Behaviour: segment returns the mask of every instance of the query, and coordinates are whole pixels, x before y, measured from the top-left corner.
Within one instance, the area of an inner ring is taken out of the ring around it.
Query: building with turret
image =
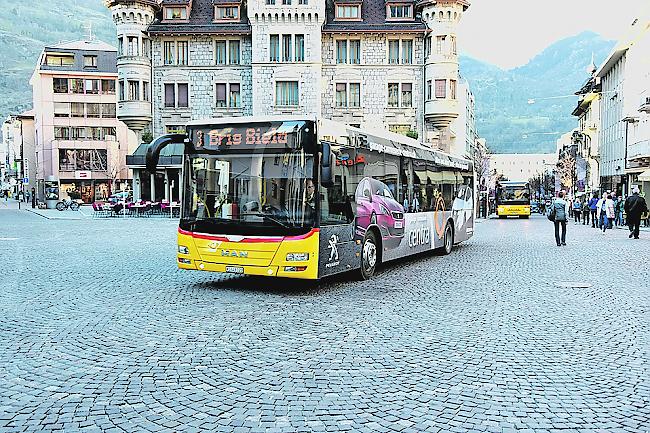
[[[322,116],[354,125],[386,129],[415,136],[437,148],[448,151],[452,149],[454,137],[449,124],[460,115],[459,79],[456,28],[470,3],[466,0],[175,0],[106,0],[117,26],[118,48],[118,118],[137,131],[148,130],[155,135],[182,130],[187,121],[204,118],[249,115],[297,114]]]

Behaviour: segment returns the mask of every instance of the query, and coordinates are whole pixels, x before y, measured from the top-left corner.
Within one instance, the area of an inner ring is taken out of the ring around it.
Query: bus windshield
[[[304,233],[316,225],[316,189],[313,179],[314,157],[300,149],[283,152],[273,153],[191,155],[186,157],[185,165],[186,187],[181,225],[198,232],[247,235],[291,235]]]
[[[530,203],[530,196],[529,189],[527,185],[505,185],[500,188],[498,194],[497,198],[499,203],[504,204],[520,204],[525,205]]]

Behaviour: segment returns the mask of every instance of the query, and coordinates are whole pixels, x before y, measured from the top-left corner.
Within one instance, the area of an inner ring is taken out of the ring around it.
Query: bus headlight
[[[181,254],[189,254],[189,249],[185,246],[179,245],[178,248],[178,253]]]
[[[309,259],[309,253],[288,253],[286,257],[286,261],[308,261]]]

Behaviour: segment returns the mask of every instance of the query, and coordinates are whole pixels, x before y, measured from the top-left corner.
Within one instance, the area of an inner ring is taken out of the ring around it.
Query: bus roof
[[[467,158],[453,155],[437,150],[415,139],[386,130],[374,128],[356,128],[340,122],[312,116],[273,115],[275,116],[248,116],[213,118],[191,121],[187,123],[188,128],[213,125],[236,124],[259,122],[306,121],[318,121],[320,138],[338,144],[349,145],[348,138],[354,136],[361,138],[371,149],[387,153],[431,160],[441,165],[453,167],[470,169],[473,163]]]

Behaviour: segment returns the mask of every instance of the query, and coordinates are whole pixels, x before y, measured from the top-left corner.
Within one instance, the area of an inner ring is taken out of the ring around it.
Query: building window
[[[165,8],[165,19],[168,20],[183,20],[187,19],[187,8],[183,7],[169,7]]]
[[[87,55],[88,56],[84,56],[84,67],[92,67],[96,68],[97,66],[97,56]]]
[[[402,63],[405,64],[412,64],[413,62],[413,40],[403,40],[402,43]]]
[[[391,19],[401,20],[406,19],[412,19],[413,17],[412,9],[412,5],[388,5],[388,18]]]
[[[68,127],[55,127],[54,129],[55,139],[62,140],[69,140],[70,138],[70,128]]]
[[[188,65],[188,42],[186,41],[178,41],[177,44],[177,53],[178,65]]]
[[[282,0],[282,5],[291,5],[291,0]]]
[[[453,55],[457,55],[457,43],[455,35],[450,37],[451,43],[451,52]]]
[[[427,36],[424,40],[424,55],[425,57],[429,57],[431,53],[431,36]]]
[[[83,94],[84,92],[84,80],[82,79],[72,78],[74,79],[70,79],[69,83],[72,93],[79,94]]]
[[[426,85],[426,100],[431,100],[432,92],[432,80],[427,80]]]
[[[412,83],[402,83],[401,100],[401,106],[404,107],[412,107]]]
[[[75,140],[82,140],[86,138],[86,128],[84,127],[73,127],[72,130],[72,139]]]
[[[275,100],[276,106],[299,106],[298,81],[277,81],[276,84],[276,96]]]
[[[308,5],[308,0],[298,0],[298,4],[301,5]]]
[[[67,94],[68,92],[68,79],[66,78],[54,78],[53,81],[53,89],[54,93],[63,93]]]
[[[343,83],[336,83],[336,107],[347,107],[348,104],[347,99],[347,84]]]
[[[86,106],[86,114],[88,118],[99,118],[100,116],[100,109],[101,105],[97,103],[88,103]]]
[[[185,134],[186,130],[184,126],[180,125],[167,125],[166,128],[166,133],[169,134]]]
[[[336,5],[336,19],[341,19],[356,20],[360,19],[360,5]]]
[[[444,54],[444,46],[446,38],[446,36],[437,36],[436,40],[437,44],[436,49],[437,54]]]
[[[110,103],[105,103],[101,104],[101,112],[102,118],[115,118],[116,116],[116,104]]]
[[[238,83],[231,83],[229,86],[229,106],[232,108],[239,108],[241,105],[240,84]]]
[[[70,117],[71,111],[70,103],[68,103],[54,102],[54,117]]]
[[[435,97],[438,98],[446,98],[446,80],[442,79],[443,80],[435,80]]]
[[[128,80],[128,100],[131,101],[136,101],[140,100],[139,83],[139,81],[133,80]]]
[[[85,93],[88,94],[99,94],[100,80],[92,79],[88,79],[86,80],[85,81]]]
[[[215,50],[215,64],[218,65],[225,65],[226,63],[226,41],[220,40],[221,41],[216,41]]]
[[[456,80],[450,80],[450,93],[451,99],[454,99],[454,101],[457,97],[457,84]]]
[[[295,61],[298,62],[304,62],[305,58],[304,35],[300,34],[296,35],[295,36]]]
[[[74,66],[74,54],[66,55],[52,55],[48,54],[46,57],[46,65],[51,66]]]
[[[350,83],[349,86],[349,107],[357,108],[360,107],[360,83]]]
[[[142,85],[143,96],[142,100],[145,101],[150,102],[150,95],[149,86],[149,82],[143,80]]]
[[[131,56],[136,56],[138,55],[139,43],[138,38],[133,36],[134,37],[128,37],[127,39],[128,47],[127,45],[128,55]]]
[[[115,80],[109,79],[102,79],[101,81],[101,85],[102,89],[101,90],[103,94],[115,94]]]
[[[231,40],[228,42],[229,46],[229,64],[233,65],[237,65],[240,64],[240,41],[238,40]]]
[[[178,90],[178,107],[188,107],[189,105],[188,88],[188,84],[186,83],[180,83],[176,86],[178,87],[177,92]]]
[[[226,91],[227,84],[225,83],[217,83],[216,86],[216,107],[222,108],[227,106]]]
[[[391,107],[398,107],[399,105],[399,84],[397,83],[389,83],[388,86],[388,106]]]
[[[337,40],[336,43],[336,63],[339,64],[343,64],[347,63],[347,57],[348,53],[347,44],[348,40]]]
[[[266,0],[266,5],[273,5],[277,4],[275,2],[275,0]]]
[[[290,62],[292,59],[292,36],[290,35],[283,35],[282,40],[282,61],[285,62]]]
[[[398,64],[399,62],[399,40],[389,40],[389,64]]]
[[[218,6],[214,9],[216,10],[215,15],[215,20],[220,21],[235,21],[239,19],[239,6]]]
[[[164,85],[165,93],[165,107],[175,107],[175,86],[176,85],[168,83]]]
[[[73,102],[71,105],[71,109],[72,117],[85,117],[84,108],[84,104],[81,102]]]
[[[359,64],[360,62],[360,45],[361,41],[356,39],[354,40],[350,40],[349,43],[349,63],[352,64]]]
[[[102,139],[106,141],[115,141],[116,135],[116,128],[114,127],[103,127],[102,130]]]
[[[118,37],[118,55],[123,55],[124,53],[123,48],[124,50],[124,44],[123,37]]]
[[[278,62],[280,58],[279,55],[279,35],[275,34],[271,34],[273,35],[270,35],[270,42],[269,46],[270,60],[272,62]]]
[[[167,65],[171,65],[175,64],[174,51],[174,42],[172,41],[165,41],[163,45],[164,45],[164,64]]]
[[[124,81],[122,81],[120,80],[118,84],[119,88],[119,95],[118,100],[120,101],[124,101],[125,99],[125,90]]]

